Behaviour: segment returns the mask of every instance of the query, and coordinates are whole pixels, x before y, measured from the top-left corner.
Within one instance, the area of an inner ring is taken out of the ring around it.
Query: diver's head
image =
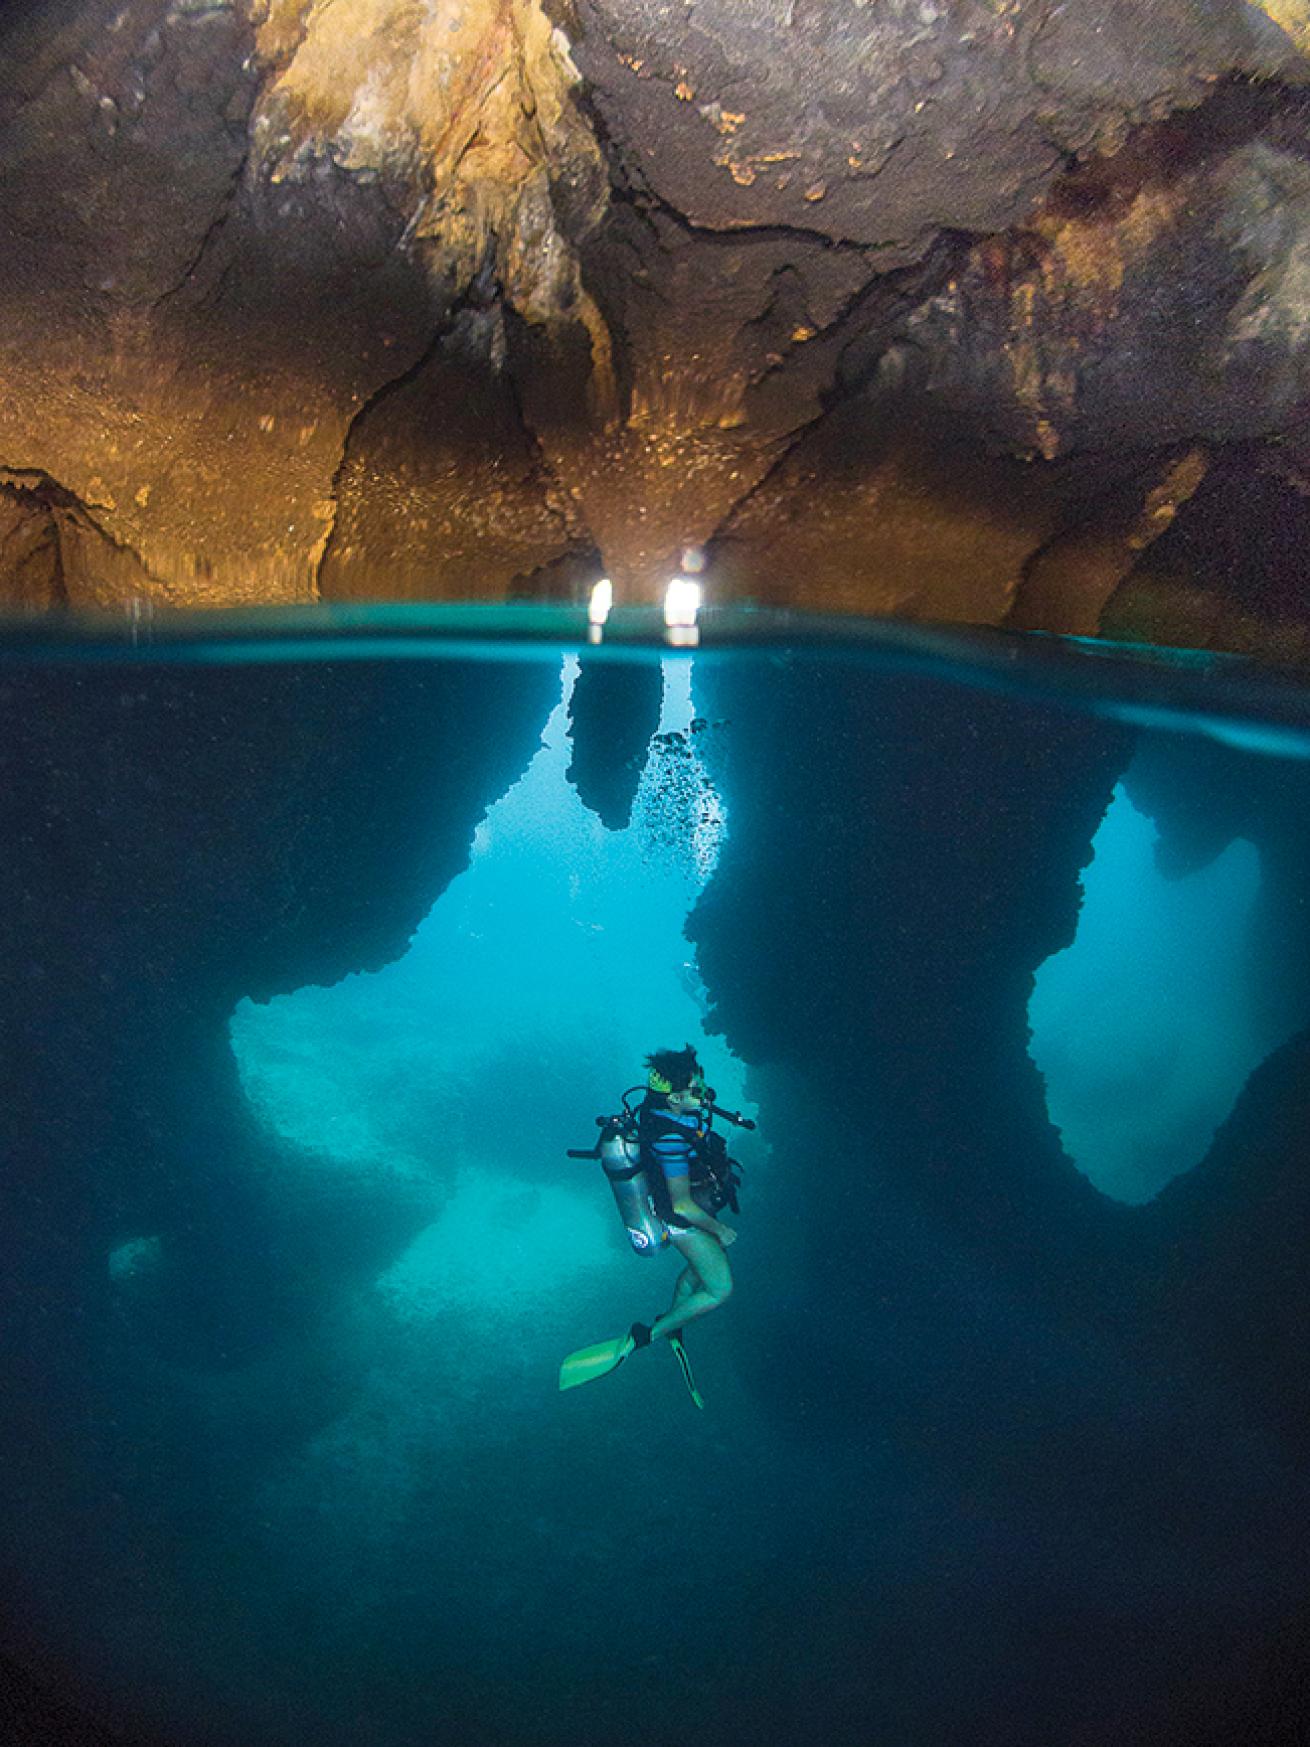
[[[693,1108],[702,1101],[705,1093],[705,1076],[697,1058],[694,1046],[688,1043],[682,1051],[657,1050],[646,1058],[648,1088],[651,1093],[663,1097],[676,1107]]]

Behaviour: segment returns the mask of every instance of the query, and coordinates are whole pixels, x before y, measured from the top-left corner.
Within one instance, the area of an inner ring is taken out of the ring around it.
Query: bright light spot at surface
[[[1248,947],[1252,910],[1261,881],[1258,854],[1248,841],[1236,841],[1208,867],[1182,880],[1165,881],[1153,866],[1154,825],[1136,811],[1123,788],[1117,789],[1095,842],[1094,860],[1084,875],[1084,901],[1074,944],[1041,966],[1030,1005],[1031,1055],[1046,1080],[1048,1109],[1075,1164],[1102,1193],[1136,1204],[1154,1197],[1170,1179],[1198,1164],[1252,1069],[1282,1040],[1261,1024],[1251,1001]]]
[[[591,592],[588,614],[589,622],[593,627],[600,627],[605,624],[612,609],[614,596],[612,584],[608,577],[597,581]]]
[[[564,1155],[595,1140],[595,1116],[614,1110],[621,1091],[639,1080],[647,1051],[693,1040],[724,1105],[744,1104],[743,1070],[719,1038],[705,1036],[706,994],[683,930],[686,916],[714,865],[725,830],[724,809],[696,751],[703,724],[693,733],[692,662],[667,659],[663,711],[627,831],[608,832],[564,778],[571,756],[566,704],[580,664],[571,656],[564,666],[562,695],[527,771],[478,826],[469,867],[436,902],[403,959],[376,974],[352,976],[331,988],[308,988],[260,1007],[243,1001],[232,1018],[232,1038],[246,1092],[270,1129],[312,1154],[327,1184],[333,1171],[415,1186],[432,1197],[432,1221],[375,1283],[382,1302],[401,1319],[492,1317],[539,1323],[542,1301],[560,1288],[623,1306],[634,1285],[634,1261],[599,1165]]]
[[[700,584],[691,577],[678,576],[671,579],[667,587],[664,604],[664,617],[666,625],[672,628],[682,627],[691,628],[695,626],[702,601],[702,589]]]

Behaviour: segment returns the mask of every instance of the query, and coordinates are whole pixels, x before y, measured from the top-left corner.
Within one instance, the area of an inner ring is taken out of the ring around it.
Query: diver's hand
[[[735,1242],[738,1235],[737,1231],[733,1228],[720,1224],[715,1235],[723,1247],[728,1248]]]

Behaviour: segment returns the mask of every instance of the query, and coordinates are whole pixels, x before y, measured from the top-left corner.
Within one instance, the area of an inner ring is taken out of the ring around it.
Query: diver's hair
[[[668,1049],[654,1051],[645,1058],[645,1067],[668,1083],[673,1093],[685,1090],[701,1070],[694,1046],[689,1043],[680,1051]]]

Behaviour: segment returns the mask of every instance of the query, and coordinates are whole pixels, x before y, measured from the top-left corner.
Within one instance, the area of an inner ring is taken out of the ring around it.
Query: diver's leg
[[[679,1311],[685,1301],[700,1285],[700,1278],[693,1266],[689,1262],[679,1275],[675,1283],[672,1300],[667,1314],[671,1316]]]
[[[693,1320],[724,1303],[732,1291],[731,1273],[724,1248],[707,1233],[693,1230],[677,1233],[671,1240],[689,1264],[675,1289],[675,1300],[669,1311],[652,1326],[651,1339],[659,1339],[677,1331]],[[694,1276],[690,1289],[678,1296],[687,1272]]]

